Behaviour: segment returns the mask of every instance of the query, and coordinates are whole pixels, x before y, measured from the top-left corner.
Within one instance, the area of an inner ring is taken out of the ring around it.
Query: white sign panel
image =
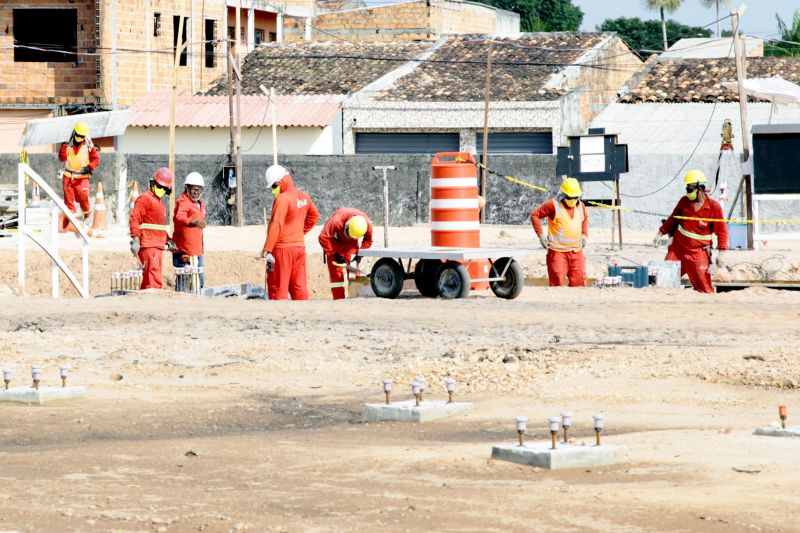
[[[605,172],[606,168],[605,161],[605,154],[589,154],[580,156],[580,172],[582,173],[601,172],[599,173]]]
[[[580,146],[579,150],[581,155],[588,154],[605,154],[604,143],[605,136],[589,136],[580,138]]]

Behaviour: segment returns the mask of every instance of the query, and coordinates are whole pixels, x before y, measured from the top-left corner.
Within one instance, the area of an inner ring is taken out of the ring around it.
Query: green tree
[[[720,10],[720,6],[730,4],[730,0],[699,0],[706,8],[716,7],[716,37],[721,37],[722,36],[720,16],[721,12]]]
[[[485,3],[506,10],[518,13],[520,17],[520,30],[527,32],[577,31],[581,25],[584,15],[581,9],[573,4],[571,0],[486,0]]]
[[[628,18],[622,17],[615,19],[605,19],[597,29],[601,31],[614,31],[635,50],[652,50],[660,44],[662,38],[660,21],[655,20],[648,20],[644,21],[638,18]],[[709,29],[684,25],[669,19],[665,24],[670,37],[668,44],[674,44],[678,39],[686,37],[710,37],[712,33]]]
[[[776,42],[765,44],[764,49],[764,54],[768,56],[791,56],[800,57],[800,45],[795,43],[800,43],[800,11],[795,11],[793,16],[792,25],[788,26],[776,12],[776,17],[778,24],[778,28],[781,34],[781,40],[787,42]]]
[[[662,35],[663,50],[667,50],[668,46],[667,31],[665,12],[674,13],[681,5],[683,0],[645,0],[645,3],[649,10],[657,10],[660,12]]]

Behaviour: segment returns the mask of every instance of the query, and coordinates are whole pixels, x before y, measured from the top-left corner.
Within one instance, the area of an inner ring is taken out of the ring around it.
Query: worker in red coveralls
[[[588,237],[588,220],[584,204],[579,200],[582,193],[578,180],[574,178],[567,178],[562,183],[559,194],[537,207],[531,214],[531,222],[543,248],[547,249],[547,267],[550,286],[563,286],[566,277],[570,287],[584,287],[586,282],[586,261],[583,253]],[[544,237],[541,221],[544,217],[548,219],[548,235]]]
[[[653,243],[657,247],[664,235],[673,235],[673,240],[669,246],[665,260],[679,260],[681,264],[681,274],[687,274],[694,289],[700,293],[714,293],[709,270],[712,253],[712,234],[716,234],[718,252],[715,263],[719,266],[724,265],[723,254],[728,248],[728,233],[721,205],[705,193],[707,177],[700,170],[689,170],[684,179],[686,194],[679,201],[672,214],[659,229]],[[678,217],[691,217],[689,219]],[[706,220],[693,220],[696,218]]]
[[[197,258],[196,266],[204,268],[204,250],[203,231],[206,226],[206,207],[201,198],[204,187],[204,180],[201,174],[197,172],[192,172],[187,175],[184,183],[185,189],[184,193],[176,200],[175,211],[173,218],[173,240],[177,247],[177,252],[173,253],[173,266],[177,268],[184,267],[191,264],[190,258],[193,256]],[[205,286],[205,272],[200,272],[199,277],[200,289]],[[174,287],[178,291],[183,291],[182,281],[180,278]]]
[[[162,288],[162,260],[165,247],[170,251],[177,251],[175,244],[168,236],[169,227],[166,223],[166,209],[162,201],[163,196],[171,194],[174,181],[173,173],[167,168],[158,168],[150,182],[150,186],[148,191],[137,198],[130,215],[129,225],[131,238],[131,251],[137,258],[143,269],[142,281],[140,289],[157,288]]]
[[[308,195],[295,187],[290,172],[280,165],[271,165],[267,170],[265,176],[267,185],[275,198],[273,202],[266,240],[261,253],[266,263],[269,300],[286,300],[291,296],[292,300],[308,300],[305,245],[304,235],[313,228],[319,218],[319,213]]]
[[[341,208],[334,212],[323,228],[318,239],[324,253],[329,273],[331,290],[334,300],[344,299],[346,286],[345,279],[345,268],[357,254],[359,249],[367,249],[371,247],[373,226],[366,214],[354,208]],[[360,247],[358,241],[363,238]]]
[[[85,122],[78,122],[75,126],[69,141],[61,144],[59,152],[59,160],[65,163],[62,178],[62,182],[64,201],[69,210],[77,214],[75,203],[79,202],[81,213],[77,220],[86,219],[91,215],[90,196],[90,179],[92,172],[99,166],[100,158],[96,148],[88,136],[89,128]],[[61,222],[64,230],[69,223],[65,216]]]

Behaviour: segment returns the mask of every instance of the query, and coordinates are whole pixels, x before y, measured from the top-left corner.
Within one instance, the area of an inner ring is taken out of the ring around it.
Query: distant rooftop
[[[717,58],[734,57],[733,44],[732,37],[724,37],[722,38],[681,38],[667,50],[660,55],[660,59]],[[763,39],[748,37],[746,40],[746,56],[753,57],[763,56]]]

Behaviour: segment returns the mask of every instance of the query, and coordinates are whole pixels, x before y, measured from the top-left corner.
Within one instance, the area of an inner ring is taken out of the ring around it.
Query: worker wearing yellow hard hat
[[[89,127],[87,123],[80,121],[75,124],[69,141],[61,144],[59,152],[59,160],[65,163],[62,178],[63,195],[65,204],[73,213],[78,214],[78,209],[74,206],[77,202],[80,207],[80,218],[86,219],[91,215],[90,196],[90,177],[100,163],[100,158],[97,150],[89,137]],[[68,223],[67,218],[62,218],[62,228],[66,228]]]
[[[685,195],[681,197],[671,215],[660,227],[653,244],[657,246],[664,235],[670,235],[674,237],[668,248],[665,260],[680,260],[682,274],[687,274],[694,289],[699,292],[710,293],[714,292],[709,269],[712,257],[713,235],[716,235],[718,253],[715,261],[719,266],[724,263],[723,252],[728,249],[728,233],[726,223],[718,220],[724,219],[722,207],[706,192],[707,178],[701,170],[689,170],[684,177]]]
[[[558,195],[538,206],[531,214],[531,222],[542,246],[547,250],[547,267],[550,286],[563,286],[566,279],[571,287],[585,286],[586,280],[585,257],[583,253],[588,237],[588,219],[584,205],[580,200],[582,192],[579,182],[574,178],[566,178],[562,182]],[[547,236],[544,235],[541,219],[548,219]]]
[[[373,226],[368,216],[361,211],[353,208],[341,208],[334,212],[323,228],[318,239],[325,255],[329,273],[331,293],[334,299],[344,299],[346,295],[346,281],[349,265],[354,258],[358,261],[358,249],[366,249],[371,247]],[[360,245],[358,239],[362,239]]]

